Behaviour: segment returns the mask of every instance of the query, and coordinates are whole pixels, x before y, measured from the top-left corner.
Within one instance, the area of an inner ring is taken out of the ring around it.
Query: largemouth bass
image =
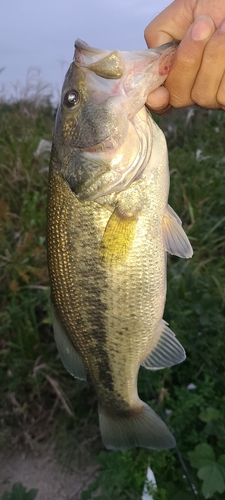
[[[169,180],[167,149],[164,135],[145,108],[145,103],[148,93],[163,83],[169,71],[177,44],[171,43],[155,49],[130,52],[98,50],[77,39],[74,59],[67,72],[63,86],[61,100],[56,119],[49,176],[48,221],[47,235],[54,335],[61,358],[66,368],[75,377],[85,380],[87,371],[94,384],[98,397],[100,430],[105,447],[112,449],[124,449],[139,446],[156,449],[165,449],[175,446],[175,440],[165,424],[149,406],[139,399],[137,388],[137,378],[140,365],[150,370],[156,370],[182,362],[185,357],[184,349],[163,319],[166,294],[166,252],[187,258],[191,257],[192,249],[179,218],[168,204]]]

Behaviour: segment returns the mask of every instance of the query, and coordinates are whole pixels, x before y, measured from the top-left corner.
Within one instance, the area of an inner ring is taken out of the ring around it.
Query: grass
[[[0,306],[0,377],[1,381],[0,440],[2,446],[33,446],[37,443],[51,438],[56,441],[60,460],[69,464],[75,459],[82,466],[90,456],[99,463],[99,472],[91,486],[82,495],[83,500],[92,499],[95,491],[99,491],[97,498],[126,500],[140,498],[149,462],[154,472],[158,486],[153,500],[183,500],[200,499],[222,500],[225,489],[225,464],[224,460],[225,438],[225,387],[224,366],[225,294],[225,147],[224,139],[225,115],[220,111],[207,111],[196,108],[191,116],[187,110],[174,112],[157,120],[167,136],[170,158],[171,180],[170,203],[181,218],[194,249],[194,257],[187,261],[173,257],[168,258],[168,290],[165,317],[187,351],[187,359],[183,364],[173,368],[151,373],[141,369],[139,379],[139,395],[164,417],[177,440],[178,448],[172,451],[154,452],[139,449],[126,452],[109,452],[103,449],[98,428],[96,395],[90,382],[86,384],[75,380],[66,373],[58,356],[52,333],[49,305],[49,287],[46,260],[45,238],[48,152],[35,155],[40,139],[51,140],[55,113],[48,100],[40,100],[28,99],[10,104],[0,103],[0,223],[1,230],[0,247],[1,271]]]
[[[35,499],[38,492],[38,490],[33,489],[27,492],[25,487],[23,487],[22,483],[15,483],[12,488],[11,492],[6,492],[1,496],[1,500],[33,500]]]

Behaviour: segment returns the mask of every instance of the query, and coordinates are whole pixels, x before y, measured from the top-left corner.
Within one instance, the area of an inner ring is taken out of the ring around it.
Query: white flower
[[[35,157],[39,157],[42,153],[51,151],[51,146],[52,146],[51,142],[43,139],[42,138],[39,142],[38,146],[34,154]]]
[[[187,386],[188,391],[189,390],[195,390],[197,387],[195,384],[191,383]]]
[[[142,496],[142,500],[153,500],[153,496],[148,492],[150,486],[151,487],[154,489],[158,488],[157,487],[156,480],[153,472],[151,468],[149,466],[147,469],[146,480],[146,482],[143,491]]]

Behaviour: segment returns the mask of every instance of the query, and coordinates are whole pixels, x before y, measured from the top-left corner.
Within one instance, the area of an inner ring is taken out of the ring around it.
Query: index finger
[[[169,42],[173,40],[181,40],[193,21],[193,13],[191,9],[191,2],[176,2],[176,0],[170,5],[152,21],[146,28],[144,34],[146,42],[148,47],[156,47],[165,43]]]

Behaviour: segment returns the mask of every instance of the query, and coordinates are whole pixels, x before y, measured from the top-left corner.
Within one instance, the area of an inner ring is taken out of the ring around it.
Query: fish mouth
[[[127,94],[127,101],[126,108],[130,107],[129,118],[134,116],[144,105],[148,94],[164,82],[170,70],[179,41],[172,41],[155,48],[133,51],[107,50],[103,50],[93,47],[78,39],[75,43],[74,61],[76,66],[86,73],[86,83],[88,91],[95,103],[100,104],[105,101],[107,97],[114,97]],[[94,89],[99,85],[98,94]],[[133,94],[136,94],[136,100],[132,99]],[[137,103],[141,103],[139,109]]]
[[[74,47],[83,51],[89,52],[95,54],[100,54],[102,58],[103,53],[109,53],[113,52],[109,50],[104,50],[94,47],[91,46],[84,41],[78,38],[74,43]],[[149,50],[156,51],[157,53],[165,51],[168,47],[169,48],[173,46],[176,47],[180,44],[180,40],[174,40],[166,43],[154,48],[153,48]],[[147,52],[145,51],[149,49],[145,49],[141,50],[133,51],[136,55],[141,55]]]
[[[107,50],[103,51],[104,50],[93,47],[89,46],[86,42],[78,38],[76,40],[74,44],[75,48],[89,52],[98,53],[102,55],[103,52],[108,52]]]
[[[168,42],[159,46],[154,49],[157,50],[161,50],[162,52],[168,48],[173,47],[173,45],[176,49],[180,43],[180,40],[172,40],[174,41]]]
[[[154,48],[130,51],[124,51],[116,50],[112,51],[108,50],[104,50],[94,47],[89,46],[88,44],[80,39],[76,39],[75,44],[74,61],[78,66],[85,67],[100,76],[107,79],[119,79],[123,76],[126,62],[134,61],[137,67],[141,71],[151,63],[160,58],[167,60],[166,65],[164,62],[164,73],[161,71],[161,75],[169,71],[173,57],[172,56],[180,42],[175,40]],[[160,65],[162,70],[163,62]]]

